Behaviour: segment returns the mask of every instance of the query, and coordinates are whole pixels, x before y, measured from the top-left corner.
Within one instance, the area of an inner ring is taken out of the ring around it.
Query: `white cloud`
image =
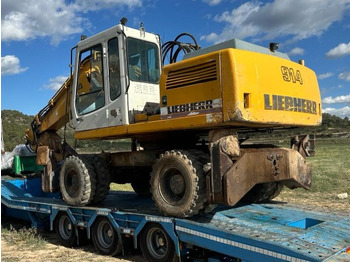
[[[25,41],[41,37],[50,37],[52,44],[57,44],[65,38],[70,35],[82,32],[84,27],[88,27],[90,25],[89,21],[80,15],[85,12],[115,7],[120,7],[125,6],[131,8],[135,6],[140,5],[142,0],[94,0],[90,1],[76,0],[71,1],[59,0],[12,0],[2,2],[2,11],[1,22],[2,26],[1,35],[3,41]]]
[[[346,81],[350,81],[350,72],[342,72],[344,73],[340,73],[338,76],[338,78]]]
[[[265,39],[273,39],[280,36],[291,36],[294,40],[298,40],[321,35],[335,22],[342,20],[344,15],[350,8],[350,4],[349,0],[311,0],[307,1],[301,0],[275,0],[272,2],[264,3],[253,0],[245,3],[237,8],[230,11],[226,11],[215,17],[215,21],[220,22],[224,22],[225,26],[218,39],[222,41],[230,39],[234,37],[236,38],[259,37]]]
[[[346,95],[343,95],[335,97],[331,97],[331,96],[324,98],[322,101],[323,104],[327,104],[344,103],[350,103],[350,94]]]
[[[204,2],[210,5],[210,6],[214,6],[220,4],[222,0],[203,0],[203,2]]]
[[[77,9],[78,10],[83,12],[94,11],[104,9],[112,8],[116,6],[121,6],[125,5],[129,8],[133,8],[142,5],[142,0],[94,0],[90,1],[82,0],[75,0],[75,5]]]
[[[322,74],[318,75],[318,79],[322,80],[328,78],[332,77],[334,74],[330,72],[329,72]]]
[[[336,47],[327,52],[326,55],[327,57],[332,59],[333,58],[339,58],[350,54],[350,42],[348,43],[342,43],[340,44]]]
[[[301,48],[297,47],[288,52],[288,55],[292,56],[295,55],[303,55],[305,52],[305,50]]]
[[[22,73],[28,69],[28,67],[22,68],[24,67],[21,67],[19,58],[13,55],[6,55],[8,56],[1,57],[1,74],[4,75],[9,75]]]
[[[218,38],[218,35],[216,33],[212,33],[210,34],[205,36],[201,36],[200,39],[201,40],[205,40],[209,42],[216,42]]]
[[[49,83],[45,85],[44,86],[45,89],[50,89],[56,91],[58,90],[67,79],[69,77],[61,75],[54,78],[50,78],[49,80]]]
[[[346,117],[350,117],[350,106],[344,106],[346,107],[338,108],[325,108],[321,111],[323,111],[323,113],[327,113],[329,114],[338,116],[343,118]]]

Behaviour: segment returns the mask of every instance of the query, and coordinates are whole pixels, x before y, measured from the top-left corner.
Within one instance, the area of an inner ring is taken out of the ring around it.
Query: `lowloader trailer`
[[[98,252],[107,255],[119,255],[131,250],[140,248],[145,258],[149,261],[307,261],[350,261],[350,214],[339,214],[311,212],[288,206],[280,202],[273,202],[266,204],[237,205],[233,208],[219,206],[213,211],[187,219],[164,216],[155,206],[151,199],[142,197],[133,192],[109,192],[106,198],[98,207],[90,206],[69,206],[62,199],[59,193],[44,193],[41,189],[41,177],[16,179],[3,176],[1,182],[1,202],[3,215],[14,217],[31,221],[34,227],[46,227],[55,231],[58,238],[63,245],[71,247],[85,242],[90,238]]]

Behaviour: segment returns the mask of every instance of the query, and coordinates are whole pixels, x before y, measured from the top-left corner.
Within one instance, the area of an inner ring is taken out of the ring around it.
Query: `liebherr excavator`
[[[197,44],[179,43],[178,38],[163,45],[163,55],[159,36],[145,31],[143,27],[132,29],[122,23],[88,38],[84,37],[71,51],[71,63],[75,56],[75,66],[71,66],[71,75],[45,107],[36,115],[27,134],[27,142],[37,153],[37,163],[45,167],[42,176],[42,190],[46,192],[60,191],[67,204],[81,206],[98,203],[104,199],[109,190],[110,180],[121,183],[130,182],[136,193],[142,196],[152,196],[159,210],[167,216],[189,217],[209,209],[219,203],[232,206],[242,199],[255,202],[270,200],[279,194],[283,186],[308,189],[311,184],[311,170],[305,158],[313,153],[313,140],[308,136],[300,136],[293,139],[291,149],[263,145],[245,146],[238,137],[239,133],[257,130],[270,130],[276,128],[303,127],[320,125],[322,116],[320,94],[315,73],[304,65],[302,60],[297,63],[290,60],[287,55],[276,51],[277,44],[272,43],[266,48],[235,39],[206,48],[200,49]],[[97,140],[129,138],[132,142],[131,151],[123,152],[114,151],[87,155],[79,154],[55,133],[68,123],[73,126],[76,140]],[[186,53],[181,61],[175,61],[181,49]],[[164,66],[165,52],[170,58],[170,64]]]

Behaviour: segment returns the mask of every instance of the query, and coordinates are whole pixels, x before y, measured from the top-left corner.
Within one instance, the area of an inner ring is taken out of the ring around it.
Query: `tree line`
[[[34,116],[26,115],[18,111],[14,110],[1,110],[1,117],[3,130],[3,134],[4,145],[5,151],[12,151],[15,146],[26,142],[25,137],[25,131],[29,128]],[[72,128],[68,127],[68,130],[66,135],[67,139],[67,143],[74,147],[79,148],[82,150],[109,150],[114,147],[119,149],[121,148],[128,148],[129,144],[129,141],[125,140],[121,142],[119,141],[75,141]],[[341,118],[327,113],[323,113],[323,119],[321,129],[325,130],[334,128],[339,129],[343,131],[350,132],[350,122],[349,117]],[[58,133],[63,138],[63,130],[59,130]],[[320,127],[314,128],[315,133],[320,131]]]

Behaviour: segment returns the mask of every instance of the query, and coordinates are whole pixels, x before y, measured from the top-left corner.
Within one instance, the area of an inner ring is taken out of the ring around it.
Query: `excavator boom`
[[[45,132],[49,131],[56,132],[66,124],[69,120],[69,108],[71,97],[71,90],[72,78],[68,76],[68,79],[64,82],[60,88],[56,93],[49,101],[47,105],[36,115],[31,125],[31,129],[28,129],[26,133],[27,143],[35,147],[32,149],[36,150],[35,146],[38,142],[37,139]]]

